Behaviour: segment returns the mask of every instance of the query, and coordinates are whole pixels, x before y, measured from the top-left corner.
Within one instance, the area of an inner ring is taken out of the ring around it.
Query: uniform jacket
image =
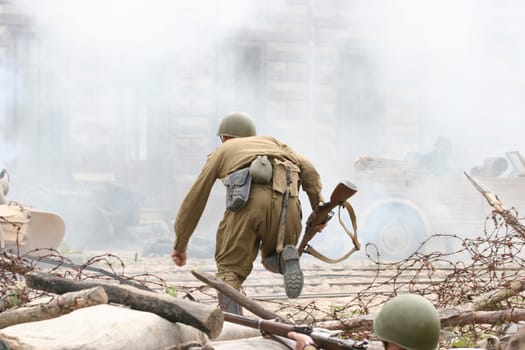
[[[263,136],[253,136],[231,139],[226,141],[210,154],[200,173],[186,195],[178,211],[175,222],[175,228],[176,237],[174,248],[179,251],[186,251],[189,240],[201,217],[209,197],[212,187],[217,179],[223,179],[232,172],[247,167],[259,155],[266,155],[270,158],[286,159],[296,164],[300,170],[299,178],[302,189],[306,192],[313,210],[323,199],[321,194],[322,186],[319,174],[311,161],[297,153],[291,148],[273,137]]]

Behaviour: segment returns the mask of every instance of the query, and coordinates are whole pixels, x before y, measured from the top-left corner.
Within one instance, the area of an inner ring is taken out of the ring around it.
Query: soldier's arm
[[[215,164],[216,160],[211,154],[207,161],[185,197],[178,210],[174,226],[174,229],[176,237],[174,245],[174,250],[181,252],[185,252],[190,238],[194,231],[202,215],[212,188],[217,178],[216,166]]]
[[[312,210],[314,210],[320,202],[324,201],[322,194],[322,184],[320,176],[316,168],[311,161],[301,156],[297,156],[300,160],[300,168],[301,170],[300,175],[301,183],[303,190],[307,193],[310,203]]]

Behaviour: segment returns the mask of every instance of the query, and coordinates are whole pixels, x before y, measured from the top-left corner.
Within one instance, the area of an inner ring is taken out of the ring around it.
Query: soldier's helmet
[[[252,136],[256,136],[256,128],[254,123],[252,119],[248,114],[241,112],[232,112],[223,117],[220,123],[217,134],[219,136],[245,137]]]
[[[437,311],[430,301],[420,295],[412,294],[402,294],[391,299],[384,304],[382,308],[373,321],[373,331],[381,340],[394,343],[407,350],[436,350],[439,344],[440,328],[440,319]]]

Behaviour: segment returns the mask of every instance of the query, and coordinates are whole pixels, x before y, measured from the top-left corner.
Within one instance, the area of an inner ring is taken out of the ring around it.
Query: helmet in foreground
[[[430,301],[420,295],[412,294],[403,294],[393,298],[385,303],[382,308],[373,321],[373,331],[381,340],[394,343],[408,350],[436,350],[438,347],[440,332],[440,319],[437,311]]]
[[[254,123],[252,119],[248,114],[241,112],[232,112],[223,117],[220,123],[217,134],[219,136],[245,137],[254,136],[256,135],[256,128]]]

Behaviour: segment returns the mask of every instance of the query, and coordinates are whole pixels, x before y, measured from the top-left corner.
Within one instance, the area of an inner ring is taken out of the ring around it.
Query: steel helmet
[[[394,343],[408,350],[436,350],[438,347],[440,332],[440,319],[437,311],[430,301],[420,295],[412,294],[403,294],[393,298],[385,303],[382,308],[373,321],[373,331],[381,340]]]
[[[251,117],[247,114],[242,112],[232,112],[223,117],[220,123],[217,134],[219,136],[223,135],[237,137],[241,137],[256,136],[256,128]]]

